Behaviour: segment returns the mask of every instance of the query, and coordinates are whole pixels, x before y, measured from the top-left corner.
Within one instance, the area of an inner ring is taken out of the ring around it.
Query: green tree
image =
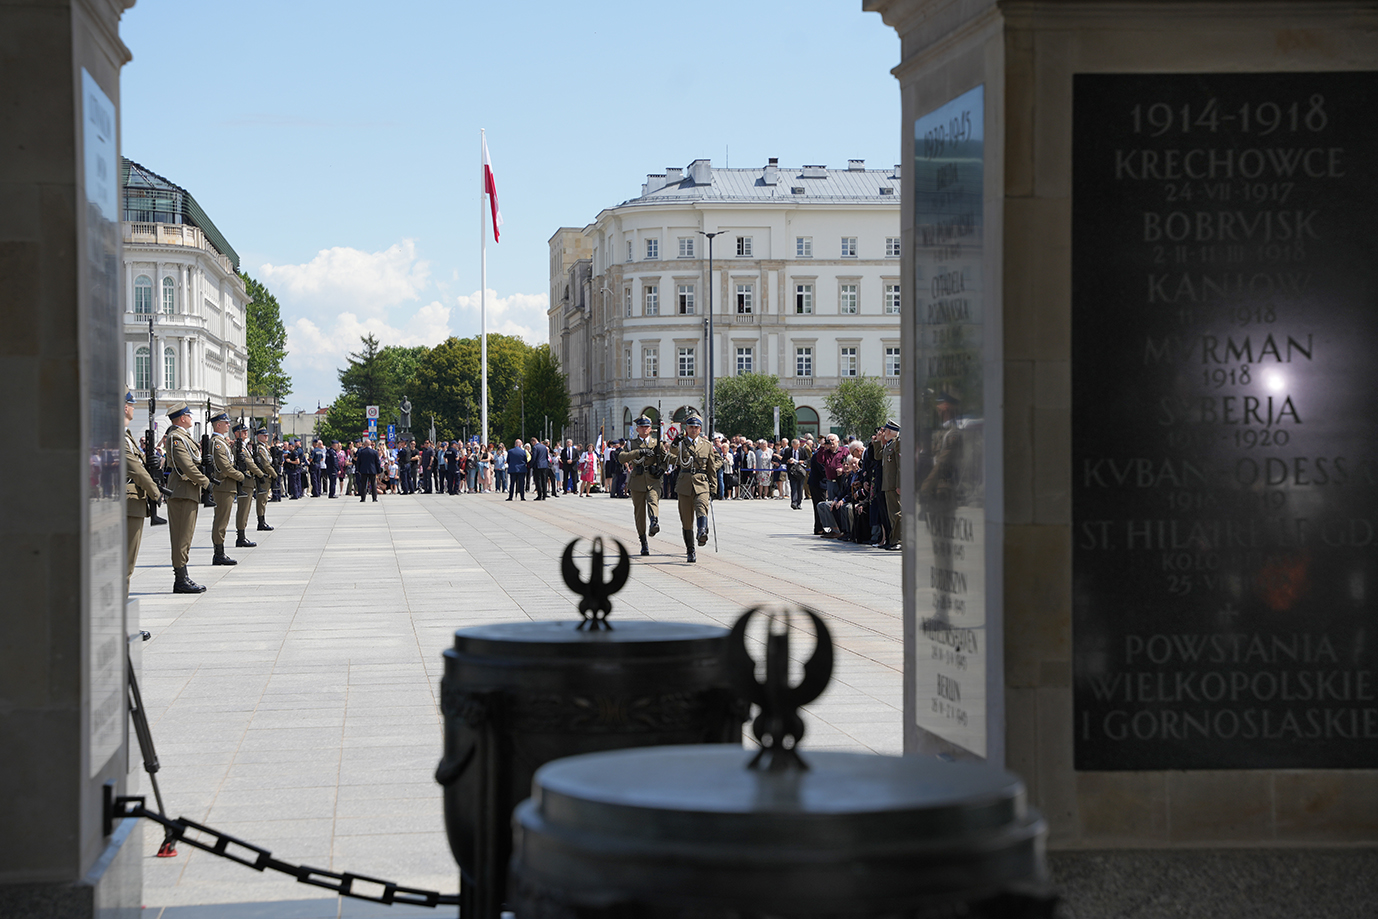
[[[568,424],[570,403],[566,375],[560,370],[558,358],[553,355],[548,344],[543,344],[531,350],[526,359],[520,383],[520,389],[514,388],[505,400],[501,416],[494,425],[490,422],[490,436],[496,440],[511,444],[516,437],[522,436],[522,410],[524,401],[527,437],[535,437],[541,434],[548,418],[551,430],[557,433]]]
[[[419,360],[412,381],[415,391],[409,393],[413,403],[413,430],[427,430],[434,415],[438,438],[447,439],[479,435],[481,427],[481,345],[477,336],[465,339],[452,337],[429,351]],[[533,349],[519,338],[491,333],[488,337],[488,392],[490,439],[497,440],[501,429],[497,409],[505,409],[508,399],[522,379],[527,360]]]
[[[836,425],[842,427],[845,433],[865,437],[884,424],[891,411],[890,397],[886,386],[877,380],[863,376],[853,379],[843,380],[834,392],[826,397],[825,404]]]
[[[780,386],[778,376],[746,373],[720,379],[715,382],[715,428],[727,436],[743,435],[755,439],[772,437],[774,430],[774,407],[780,407],[780,434],[785,437],[793,437],[795,430],[795,404],[789,393]]]
[[[291,377],[284,372],[282,363],[288,353],[286,332],[280,314],[279,304],[265,286],[245,273],[239,273],[250,299],[246,307],[246,322],[247,378],[248,394],[254,396],[284,396],[292,392]]]

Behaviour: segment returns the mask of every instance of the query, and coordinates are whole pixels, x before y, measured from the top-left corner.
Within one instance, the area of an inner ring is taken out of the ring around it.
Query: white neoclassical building
[[[246,308],[249,298],[237,272],[239,257],[188,191],[126,158],[122,163],[124,296],[126,304],[124,330],[128,382],[137,397],[135,428],[146,425],[149,388],[156,385],[159,416],[172,402],[185,401],[193,409],[198,436],[204,428],[208,403],[213,412],[230,408],[247,394]],[[158,417],[160,433],[166,429],[166,418]],[[153,320],[153,343],[149,339],[149,319]]]
[[[773,157],[763,168],[715,169],[707,158],[648,177],[640,196],[604,210],[585,228],[560,228],[550,240],[551,304],[548,315],[550,342],[570,380],[572,436],[586,440],[602,426],[610,436],[624,432],[634,416],[659,406],[667,422],[705,406],[708,363],[706,310],[712,296],[712,374],[717,378],[751,372],[777,375],[794,398],[799,430],[827,431],[832,423],[823,402],[841,380],[863,375],[884,380],[898,409],[900,358],[900,272],[899,169],[866,169],[862,160],[851,160],[843,170],[823,166],[781,167]],[[707,234],[714,234],[711,279]]]

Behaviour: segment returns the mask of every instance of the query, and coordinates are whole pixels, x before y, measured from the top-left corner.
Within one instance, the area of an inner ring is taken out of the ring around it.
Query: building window
[[[746,236],[738,236],[736,239],[736,255],[739,257],[752,257],[752,237]]]
[[[841,257],[857,257],[857,237],[841,237]]]
[[[647,285],[643,291],[643,315],[648,316],[658,316],[658,288],[654,285]]]
[[[151,361],[149,348],[145,346],[135,349],[135,389],[147,390],[151,388]]]
[[[739,375],[753,372],[753,347],[738,347],[736,350],[736,366],[737,374]]]
[[[817,436],[820,432],[819,416],[817,411],[807,406],[798,406],[796,410],[796,431],[799,435],[810,434]]]
[[[682,237],[678,239],[678,258],[694,258],[694,243],[695,241],[693,237]]]
[[[796,377],[813,377],[813,347],[796,347]]]
[[[677,288],[677,312],[681,315],[691,315],[695,313],[695,305],[694,301],[695,293],[695,289],[693,284],[680,284]]]
[[[839,375],[843,377],[856,377],[858,374],[858,360],[857,347],[853,346],[840,347]]]
[[[175,312],[175,281],[170,277],[164,277],[162,280],[162,309],[163,313],[170,315]]]
[[[886,346],[885,352],[884,372],[887,377],[898,377],[900,373],[901,360],[900,355],[900,348],[893,346]]]
[[[629,262],[633,261],[633,243],[631,240],[627,240],[626,245],[626,261]]]
[[[813,285],[801,283],[796,285],[796,314],[813,314]]]
[[[896,258],[900,256],[900,249],[901,237],[887,237],[885,245],[885,254],[887,258]]]
[[[901,311],[900,307],[901,301],[900,285],[896,284],[885,284],[884,312],[888,315],[899,315]]]
[[[840,285],[839,292],[839,314],[854,315],[858,313],[858,285],[849,283]]]
[[[736,312],[739,314],[749,314],[753,313],[753,285],[748,283],[736,285]]]
[[[813,254],[811,237],[796,237],[796,257],[801,258],[811,258]]]
[[[695,377],[695,347],[682,347],[678,349],[678,377]]]
[[[647,347],[643,349],[643,376],[646,378],[656,378],[658,375],[658,347]]]
[[[141,275],[134,280],[134,313],[144,315],[151,314],[153,310],[153,287],[151,279],[147,276]]]
[[[624,375],[626,379],[631,379],[633,376],[633,363],[632,352],[630,348],[624,349],[624,362],[625,370]]]
[[[177,389],[177,362],[176,351],[171,347],[166,347],[164,353],[164,389]]]
[[[630,319],[633,315],[633,301],[631,288],[624,289],[625,311],[625,316]]]
[[[646,259],[650,260],[659,259],[658,239],[652,239],[645,240]]]

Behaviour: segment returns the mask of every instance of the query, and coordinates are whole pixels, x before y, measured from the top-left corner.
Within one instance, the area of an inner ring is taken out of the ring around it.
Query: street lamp
[[[714,393],[713,368],[714,345],[713,340],[713,240],[718,235],[723,235],[724,231],[710,233],[699,230],[699,234],[705,236],[708,241],[708,292],[706,318],[706,340],[707,346],[705,422],[710,439],[715,430],[713,397]]]

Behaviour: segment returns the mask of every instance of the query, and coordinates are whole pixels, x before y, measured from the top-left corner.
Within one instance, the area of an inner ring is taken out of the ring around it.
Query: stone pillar
[[[125,791],[128,746],[125,671],[127,627],[124,590],[122,430],[125,383],[118,143],[119,75],[130,54],[117,37],[122,0],[0,4],[0,53],[11,80],[0,86],[6,143],[0,146],[0,308],[6,319],[0,354],[8,401],[29,431],[28,466],[41,472],[41,489],[30,474],[0,476],[0,580],[6,590],[5,641],[0,643],[0,910],[4,917],[134,917],[141,907],[139,821],[125,821],[106,834],[102,801],[106,782],[117,795]]]
[[[1078,915],[1115,915],[1149,901],[1160,914],[1197,914],[1226,891],[1253,916],[1300,915],[1323,903],[1352,916],[1373,900],[1378,838],[1378,650],[1374,644],[1378,479],[1331,478],[1331,458],[1371,454],[1375,277],[1370,216],[1378,204],[1366,155],[1378,139],[1361,102],[1378,92],[1378,22],[1372,2],[1046,2],[1042,0],[863,0],[901,36],[903,195],[903,405],[905,562],[906,751],[990,760],[1019,772],[1049,822],[1052,861]]]

